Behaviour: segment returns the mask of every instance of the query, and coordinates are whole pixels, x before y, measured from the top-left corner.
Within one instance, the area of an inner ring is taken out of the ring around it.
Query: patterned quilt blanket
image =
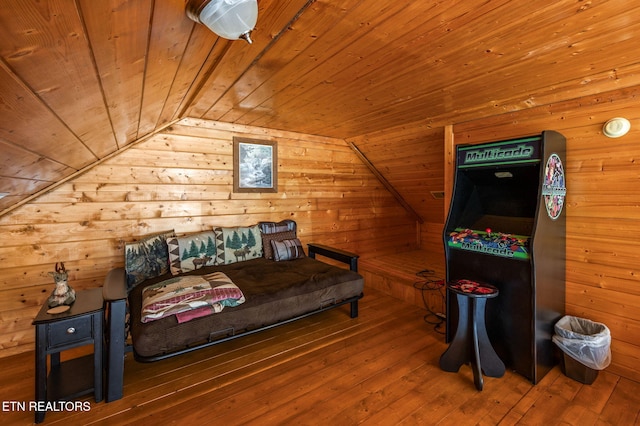
[[[221,312],[224,307],[232,307],[237,306],[245,302],[245,298],[242,292],[224,273],[216,272],[208,275],[175,277],[150,286],[144,289],[142,295],[142,310],[141,321],[144,323],[160,319],[174,314],[180,323],[203,316]]]

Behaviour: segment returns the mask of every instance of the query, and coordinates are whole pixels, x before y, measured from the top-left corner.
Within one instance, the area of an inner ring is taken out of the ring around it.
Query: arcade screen
[[[479,168],[458,171],[453,208],[448,222],[447,237],[449,246],[460,249],[483,252],[488,254],[525,259],[529,257],[529,238],[532,233],[538,200],[539,178],[540,172],[539,163],[534,164]]]

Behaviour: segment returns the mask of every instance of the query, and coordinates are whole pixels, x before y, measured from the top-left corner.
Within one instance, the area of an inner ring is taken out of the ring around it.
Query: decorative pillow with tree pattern
[[[263,253],[263,248],[259,225],[247,227],[218,227],[214,228],[214,232],[218,241],[224,241],[224,248],[223,253],[218,253],[218,258],[223,260],[224,265],[262,257]]]
[[[172,237],[167,239],[168,248],[171,273],[174,275],[184,272],[191,271],[207,266],[211,266],[216,264],[217,251],[215,241],[216,237],[214,231],[206,231],[179,237]]]

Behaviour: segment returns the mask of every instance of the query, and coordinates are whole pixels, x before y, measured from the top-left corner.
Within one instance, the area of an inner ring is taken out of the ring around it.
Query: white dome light
[[[216,34],[221,37],[232,40],[244,39],[251,44],[250,32],[253,30],[257,21],[258,11],[257,0],[188,0],[186,7],[186,13],[191,19],[204,25]]]
[[[631,126],[629,121],[625,118],[620,117],[616,117],[609,120],[605,123],[603,127],[603,131],[604,135],[610,138],[617,138],[623,136],[629,132]]]

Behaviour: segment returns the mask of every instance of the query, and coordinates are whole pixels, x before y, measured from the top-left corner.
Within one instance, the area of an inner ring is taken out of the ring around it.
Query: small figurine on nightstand
[[[56,286],[55,288],[49,297],[47,302],[49,308],[53,308],[67,305],[72,305],[75,301],[75,292],[68,284],[68,275],[63,262],[56,263],[55,272],[51,272],[49,273],[54,279]]]

